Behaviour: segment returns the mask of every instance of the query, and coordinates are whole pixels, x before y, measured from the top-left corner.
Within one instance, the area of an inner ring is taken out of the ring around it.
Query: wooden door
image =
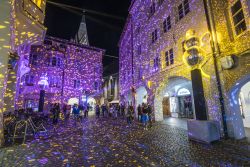
[[[163,100],[162,104],[163,106],[163,115],[166,116],[170,116],[171,115],[170,111],[170,107],[169,98],[168,97],[164,97]]]

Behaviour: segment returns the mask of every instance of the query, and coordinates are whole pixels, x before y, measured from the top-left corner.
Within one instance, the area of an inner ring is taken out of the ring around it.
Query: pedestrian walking
[[[132,124],[133,112],[133,106],[128,105],[127,110],[126,116],[128,125],[131,125]]]
[[[100,108],[98,104],[97,103],[96,107],[95,111],[96,109],[96,115],[98,119],[100,116]]]

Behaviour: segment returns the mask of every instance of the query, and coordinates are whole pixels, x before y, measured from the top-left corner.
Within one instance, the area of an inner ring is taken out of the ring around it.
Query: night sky
[[[85,9],[94,10],[99,12],[106,13],[123,18],[122,20],[115,19],[89,13],[86,13],[86,21],[89,41],[90,45],[101,48],[106,50],[106,54],[118,57],[118,42],[128,14],[128,10],[131,0],[51,0],[51,1],[65,4],[78,7]],[[45,26],[48,28],[47,35],[67,39],[73,38],[78,30],[81,20],[81,16],[64,9],[55,6],[51,4],[47,3],[46,10]],[[104,76],[118,72],[118,59],[104,57],[103,61],[104,71]]]

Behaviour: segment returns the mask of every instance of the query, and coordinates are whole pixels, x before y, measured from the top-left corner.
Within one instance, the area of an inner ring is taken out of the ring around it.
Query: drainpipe
[[[220,77],[218,64],[217,61],[217,55],[221,54],[220,53],[220,50],[219,45],[216,34],[216,30],[215,26],[214,17],[212,9],[212,5],[211,0],[203,0],[205,13],[207,22],[208,29],[211,34],[211,40],[212,38],[211,45],[213,56],[214,65],[215,71],[216,81],[219,94],[220,110],[221,108],[223,126],[224,134],[224,138],[228,139],[228,134],[226,118],[226,114],[225,110],[223,93],[221,81]]]

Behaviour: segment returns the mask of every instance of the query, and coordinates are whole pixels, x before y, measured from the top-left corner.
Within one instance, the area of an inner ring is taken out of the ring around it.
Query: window
[[[171,19],[169,15],[167,18],[167,19],[164,20],[163,25],[163,29],[164,33],[170,30],[171,28]]]
[[[170,58],[170,63],[171,65],[174,64],[174,58],[173,49],[171,49],[169,50]]]
[[[156,57],[154,60],[154,69],[155,71],[159,69],[160,60],[159,57]]]
[[[139,67],[138,72],[138,80],[141,80],[143,76],[143,72],[142,67]]]
[[[150,7],[149,17],[151,17],[155,12],[155,4],[154,1]]]
[[[179,20],[180,20],[191,11],[190,10],[189,0],[185,0],[178,6],[178,10],[179,18],[178,16]]]
[[[139,45],[137,50],[137,54],[140,55],[141,55],[141,45]]]
[[[61,86],[60,77],[50,77],[49,80],[49,87],[55,87],[60,88]]]
[[[34,84],[34,76],[29,74],[26,74],[25,77],[25,85],[28,86],[33,86]]]
[[[74,88],[76,89],[80,88],[80,80],[74,80]]]
[[[155,43],[153,42],[157,41],[158,37],[157,29],[156,29],[152,32],[151,37],[152,39],[152,43]]]
[[[61,67],[63,65],[62,60],[60,57],[52,57],[49,61],[49,66],[56,67]]]
[[[239,0],[231,7],[231,11],[233,19],[233,23],[236,35],[239,35],[247,29],[245,20],[243,10],[242,5],[240,0]]]
[[[169,49],[171,50],[165,52],[165,60],[166,66],[169,66],[174,64],[174,58],[173,49]]]
[[[38,55],[34,54],[31,54],[29,60],[29,64],[36,66],[38,63]]]
[[[98,90],[98,86],[99,88],[98,83],[96,80],[94,83],[94,90]]]
[[[139,25],[136,29],[136,34],[138,35],[140,32],[140,27]]]

